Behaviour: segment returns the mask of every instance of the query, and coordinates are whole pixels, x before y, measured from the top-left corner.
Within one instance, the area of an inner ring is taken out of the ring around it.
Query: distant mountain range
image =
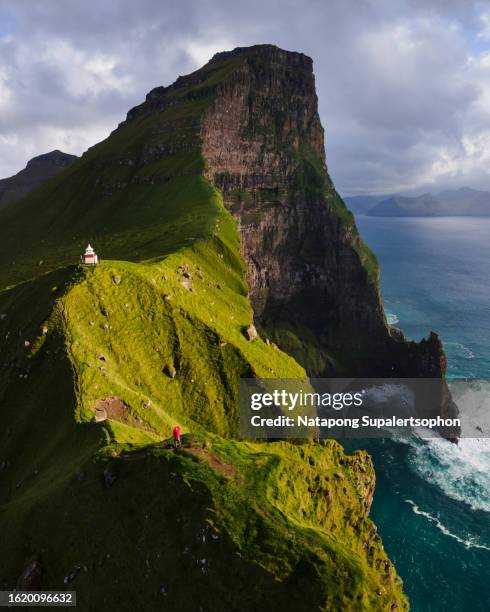
[[[57,174],[69,166],[79,158],[77,156],[68,154],[58,150],[55,150],[48,153],[35,157],[28,162],[25,168],[13,176],[0,180],[0,209],[28,194],[46,180]]]
[[[373,208],[378,204],[392,196],[382,195],[372,195],[368,196],[363,195],[359,196],[344,197],[343,198],[348,207],[353,213],[358,214],[365,215]]]
[[[390,196],[357,196],[344,198],[350,209],[355,213],[369,216],[388,217],[430,217],[453,216],[490,216],[490,192],[476,190],[466,187],[455,190],[446,190],[434,195],[428,193],[412,197],[396,195]]]

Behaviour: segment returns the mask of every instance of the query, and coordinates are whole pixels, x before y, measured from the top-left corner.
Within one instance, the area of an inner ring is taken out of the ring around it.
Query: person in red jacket
[[[180,426],[176,425],[173,429],[173,438],[174,448],[179,448],[181,445],[181,440],[180,438],[181,434],[181,430]]]

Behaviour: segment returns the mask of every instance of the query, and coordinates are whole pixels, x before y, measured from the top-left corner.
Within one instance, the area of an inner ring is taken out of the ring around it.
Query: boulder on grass
[[[173,379],[174,378],[176,377],[177,372],[174,366],[170,364],[167,364],[163,369],[164,374]]]
[[[108,418],[107,411],[103,408],[96,408],[95,407],[94,412],[93,422],[96,423],[104,422]]]
[[[245,337],[246,337],[248,341],[253,341],[258,338],[258,333],[254,325],[252,323],[245,331]]]

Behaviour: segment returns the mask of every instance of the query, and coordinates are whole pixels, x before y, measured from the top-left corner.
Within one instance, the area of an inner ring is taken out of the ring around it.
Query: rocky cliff
[[[155,89],[106,140],[94,146],[71,167],[0,214],[0,419],[0,531],[3,535],[0,559],[0,588],[76,589],[81,610],[161,609],[195,612],[197,602],[206,611],[406,610],[408,606],[400,580],[368,515],[376,478],[373,465],[365,451],[348,456],[337,442],[254,442],[237,440],[239,380],[243,377],[305,378],[305,369],[261,334],[252,341],[244,335],[253,318],[241,249],[246,242],[236,220],[224,206],[222,192],[208,180],[210,164],[204,155],[206,130],[220,96],[240,78],[245,57],[240,53],[211,63],[169,87]],[[89,240],[103,260],[95,267],[75,265]],[[251,271],[248,276],[259,324],[274,312],[269,305],[262,309]],[[174,452],[169,438],[176,422],[183,428],[183,448]],[[306,175],[297,189],[314,188],[316,178]],[[345,226],[325,209],[325,222]],[[286,190],[290,172],[277,169]],[[291,307],[277,295],[277,311],[283,301],[286,315]],[[282,266],[272,248],[271,265]],[[259,267],[265,263],[265,251],[259,250]]]
[[[0,209],[8,204],[17,200],[29,193],[45,181],[71,165],[79,157],[72,155],[57,150],[30,159],[25,168],[12,177],[0,180]]]
[[[352,216],[337,193],[327,171],[324,146],[324,132],[319,119],[312,60],[303,54],[284,51],[268,44],[216,54],[208,66],[235,60],[236,68],[216,87],[214,101],[202,118],[201,135],[207,176],[222,191],[226,205],[238,221],[251,298],[257,323],[267,330],[300,359],[313,375],[341,373],[381,376],[444,376],[446,365],[441,343],[435,334],[419,344],[407,342],[401,333],[387,325],[379,292],[377,259],[362,242]]]

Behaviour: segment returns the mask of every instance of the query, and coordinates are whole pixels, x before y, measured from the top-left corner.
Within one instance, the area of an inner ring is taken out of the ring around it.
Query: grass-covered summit
[[[238,381],[243,376],[296,378],[305,376],[304,368],[262,335],[250,342],[244,333],[253,320],[237,223],[223,205],[221,193],[205,178],[206,162],[201,153],[200,117],[241,57],[219,59],[167,89],[164,105],[156,93],[105,141],[94,147],[69,169],[0,215],[0,415],[0,530],[2,534],[0,588],[27,587],[77,590],[79,610],[159,609],[184,611],[275,610],[393,610],[407,607],[401,585],[368,516],[375,480],[371,461],[364,452],[346,456],[338,443],[252,443],[236,439]],[[78,257],[89,240],[103,259],[95,269],[77,265]],[[177,453],[168,447],[170,430],[178,422],[184,428],[184,448]]]
[[[202,70],[203,75],[210,77],[211,86],[204,88],[188,77],[188,86],[170,85],[168,96],[170,100],[165,108],[139,114],[129,113],[131,118],[119,126],[107,139],[88,150],[80,160],[59,176],[47,181],[37,190],[21,201],[0,212],[0,288],[36,277],[43,273],[76,262],[89,240],[95,246],[104,259],[143,261],[163,257],[212,234],[222,206],[217,204],[218,194],[204,177],[205,161],[201,153],[200,119],[213,100],[214,88],[231,68],[228,61],[223,64]]]

